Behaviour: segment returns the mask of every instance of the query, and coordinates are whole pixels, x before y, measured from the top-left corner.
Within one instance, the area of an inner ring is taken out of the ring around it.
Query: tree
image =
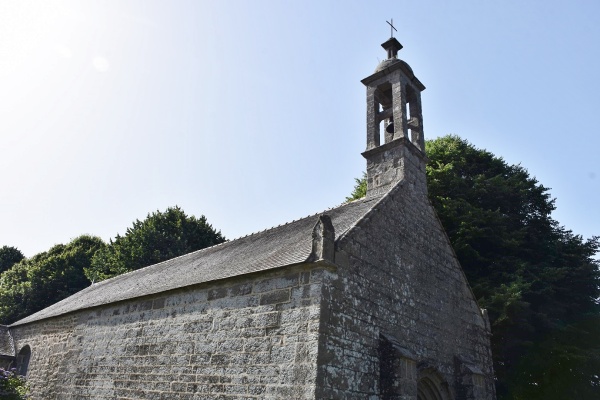
[[[144,221],[136,220],[123,237],[118,235],[108,246],[100,238],[87,235],[80,236],[66,245],[61,244],[53,246],[50,250],[38,254],[29,259],[22,259],[0,274],[0,324],[9,324],[51,305],[71,295],[97,281],[175,257],[209,246],[222,243],[225,239],[208,224],[205,217],[196,218],[192,216],[188,217],[179,207],[172,207],[162,213],[158,211],[149,215]],[[9,248],[4,254],[17,254]]]
[[[353,190],[349,196],[345,198],[346,202],[348,202],[359,199],[366,196],[367,190],[367,175],[364,171],[362,178],[355,178],[355,185]]]
[[[182,209],[176,206],[169,208],[164,212],[157,211],[148,215],[144,221],[135,220],[132,227],[128,228],[124,236],[117,235],[106,248],[102,249],[93,257],[91,266],[85,270],[86,276],[91,280],[96,282],[102,280],[176,257],[197,250],[224,242],[225,238],[218,232],[213,229],[204,216],[197,218],[193,216],[187,216]]]
[[[4,246],[0,248],[0,273],[1,273],[7,270],[15,264],[19,262],[25,258],[22,252],[14,247],[8,246]]]
[[[89,268],[94,253],[107,245],[100,238],[86,235],[74,239],[66,245],[61,244],[53,246],[50,250],[38,254],[29,259],[25,259],[11,267],[0,275],[0,324],[8,324],[25,317],[57,302],[88,286],[90,282],[84,274],[84,269]]]
[[[555,204],[548,190],[519,165],[509,165],[502,159],[455,136],[447,136],[426,142],[428,187],[429,197],[444,227],[480,305],[488,310],[492,326],[492,346],[497,383],[497,391],[499,399],[533,399],[600,398],[600,344],[596,336],[600,331],[599,288],[600,284],[599,263],[593,258],[600,248],[598,237],[585,240],[560,226],[551,216]],[[366,180],[358,180],[351,198],[359,197]]]

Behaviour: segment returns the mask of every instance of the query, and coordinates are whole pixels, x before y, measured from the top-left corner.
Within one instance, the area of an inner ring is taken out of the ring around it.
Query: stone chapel
[[[29,379],[33,399],[244,399],[495,400],[489,321],[477,303],[445,233],[427,196],[421,93],[425,88],[408,64],[397,57],[402,45],[393,37],[382,44],[388,55],[365,80],[367,105],[366,152],[368,192],[366,197],[317,214],[97,283],[41,311],[0,330],[0,366],[12,363]]]

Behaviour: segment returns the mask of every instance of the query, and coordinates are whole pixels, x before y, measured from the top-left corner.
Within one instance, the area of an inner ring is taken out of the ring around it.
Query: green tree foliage
[[[0,248],[0,273],[4,272],[10,268],[15,264],[19,262],[25,258],[22,252],[14,247],[8,246],[4,246]]]
[[[548,190],[519,165],[509,165],[502,159],[455,136],[447,136],[426,142],[426,150],[429,161],[427,168],[429,197],[443,224],[480,305],[488,310],[492,326],[492,347],[499,399],[535,399],[600,398],[600,313],[598,301],[600,294],[599,262],[593,258],[600,248],[598,237],[585,240],[560,226],[551,216],[555,204]],[[362,179],[351,195],[352,199],[361,196]]]
[[[29,390],[25,377],[17,374],[15,369],[7,370],[0,368],[0,399],[5,400],[20,400],[29,398],[28,394]]]
[[[90,282],[84,274],[84,269],[91,265],[92,256],[100,249],[106,246],[101,239],[93,236],[83,235],[73,240],[66,245],[56,245],[46,252],[40,253],[29,259],[25,259],[11,267],[0,275],[0,324],[8,324],[29,315],[55,303],[88,286]]]
[[[366,196],[367,190],[367,176],[366,171],[361,178],[355,178],[355,186],[350,196],[346,197],[346,202],[348,202],[359,199]]]
[[[157,211],[148,215],[144,221],[135,220],[132,227],[128,228],[124,236],[117,235],[106,248],[100,250],[93,258],[91,267],[85,270],[86,276],[91,280],[96,282],[102,280],[176,257],[187,253],[224,242],[225,238],[218,232],[213,229],[204,216],[197,218],[193,216],[188,216],[178,207],[172,207],[163,212]]]

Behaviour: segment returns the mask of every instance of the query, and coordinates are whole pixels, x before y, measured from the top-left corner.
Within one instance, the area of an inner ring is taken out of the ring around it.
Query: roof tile
[[[307,261],[312,249],[312,230],[320,214],[326,214],[331,217],[336,233],[336,240],[350,228],[377,203],[380,197],[371,197],[342,205],[319,214],[307,217],[257,233],[194,252],[109,279],[93,285],[51,306],[13,324],[18,325],[56,316],[83,309],[176,289],[188,286],[276,268]]]

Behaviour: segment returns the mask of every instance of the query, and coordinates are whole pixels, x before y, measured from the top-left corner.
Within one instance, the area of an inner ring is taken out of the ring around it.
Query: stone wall
[[[306,265],[226,280],[212,284],[100,307],[12,328],[18,350],[29,344],[32,354],[28,376],[34,399],[256,399],[292,398],[297,399],[314,399],[321,291],[321,283],[327,272],[317,264]]]
[[[8,369],[13,363],[15,358],[13,340],[9,331],[8,326],[0,325],[0,368]]]
[[[433,385],[439,380],[441,394],[453,399],[494,399],[493,376],[488,329],[443,230],[424,192],[416,185],[404,181],[376,206],[377,211],[372,213],[338,244],[335,256],[339,276],[330,274],[322,305],[328,315],[323,321],[323,341],[320,345],[321,360],[317,383],[317,398],[417,400],[417,382],[420,377]],[[464,367],[474,364],[478,369]]]

